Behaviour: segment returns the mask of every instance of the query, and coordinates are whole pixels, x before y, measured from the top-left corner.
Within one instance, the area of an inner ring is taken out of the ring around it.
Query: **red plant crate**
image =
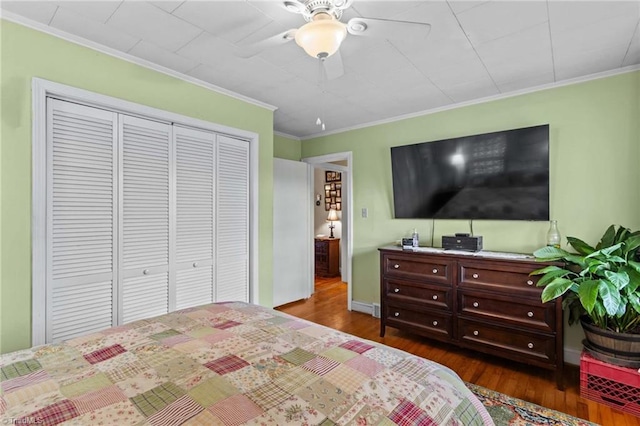
[[[640,416],[640,370],[618,366],[601,361],[594,358],[586,352],[581,354],[580,371],[580,396],[629,413],[636,416]]]

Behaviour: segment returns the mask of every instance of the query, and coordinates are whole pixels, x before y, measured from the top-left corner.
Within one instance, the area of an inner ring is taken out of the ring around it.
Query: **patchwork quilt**
[[[0,359],[1,373],[0,424],[181,425],[331,425],[335,424],[380,425],[484,425],[493,423],[485,409],[454,372],[441,365],[380,344],[368,341],[273,310],[245,303],[233,302],[206,305],[116,327],[61,343],[41,346],[4,355]]]

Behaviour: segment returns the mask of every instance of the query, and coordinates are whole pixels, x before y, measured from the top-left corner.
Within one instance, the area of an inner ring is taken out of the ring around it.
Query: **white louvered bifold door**
[[[57,342],[110,327],[114,320],[113,304],[115,273],[114,251],[115,239],[114,230],[116,213],[115,196],[116,185],[114,169],[117,165],[116,158],[117,114],[103,110],[52,99],[47,101],[47,204],[46,341]]]
[[[121,272],[120,289],[120,322],[125,323],[166,313],[169,309],[169,256],[170,194],[171,126],[167,124],[121,115],[120,122],[121,166],[119,231],[120,239],[120,251],[119,255]]]
[[[217,139],[216,174],[216,200],[217,204],[216,215],[216,293],[215,297],[216,301],[249,301],[249,142],[219,135]]]
[[[175,308],[181,309],[213,302],[213,287],[214,225],[214,198],[215,134],[201,131],[174,126],[174,141],[176,156],[175,170],[176,168],[176,240],[175,249],[176,263]]]

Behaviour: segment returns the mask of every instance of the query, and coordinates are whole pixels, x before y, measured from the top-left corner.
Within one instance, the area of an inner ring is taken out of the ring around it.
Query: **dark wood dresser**
[[[380,248],[381,306],[381,337],[385,335],[386,326],[409,331],[452,344],[555,371],[557,387],[563,390],[563,320],[561,299],[546,303],[541,303],[542,288],[536,286],[538,276],[530,277],[528,273],[545,265],[528,257],[510,258],[508,253],[468,254],[453,254],[442,251],[403,251],[399,247]]]
[[[315,238],[315,274],[324,277],[331,277],[338,276],[340,273],[339,269],[340,255],[340,238]]]

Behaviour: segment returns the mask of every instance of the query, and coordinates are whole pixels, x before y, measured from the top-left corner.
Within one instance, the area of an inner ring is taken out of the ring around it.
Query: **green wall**
[[[640,230],[640,72],[634,72],[441,112],[303,141],[302,154],[303,158],[337,152],[352,151],[354,190],[353,299],[366,303],[379,302],[379,273],[377,248],[395,242],[417,227],[423,244],[430,245],[432,220],[393,219],[393,213],[390,147],[394,146],[543,124],[550,124],[550,188],[551,218],[558,220],[561,235],[579,237],[595,244],[608,225],[614,223]],[[474,221],[474,233],[483,236],[485,250],[530,252],[545,244],[548,222],[494,221]],[[436,220],[435,225],[434,246],[441,246],[441,236],[469,230],[468,221]],[[566,346],[580,348],[581,331],[577,328],[567,332]],[[364,206],[370,210],[365,220],[359,213]]]
[[[272,304],[272,272],[273,112],[269,110],[192,84],[7,21],[1,20],[0,24],[1,102],[0,188],[1,192],[0,245],[0,352],[7,352],[31,346],[31,78],[37,77],[137,103],[220,124],[259,133],[259,303],[268,306]]]
[[[301,153],[301,141],[293,139],[279,135],[274,135],[274,157],[296,161],[298,161],[302,158]]]

